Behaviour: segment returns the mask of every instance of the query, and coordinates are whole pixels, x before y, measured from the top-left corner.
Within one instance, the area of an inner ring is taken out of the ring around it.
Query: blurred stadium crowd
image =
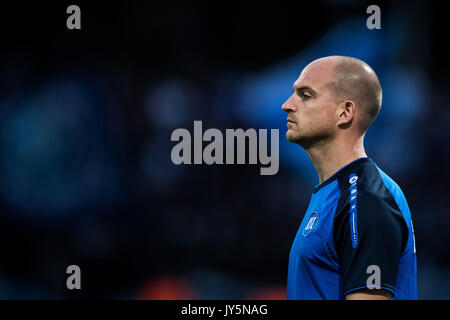
[[[433,52],[430,24],[414,25],[418,14],[423,20],[433,14],[425,3],[414,4],[407,13],[394,6],[383,16],[383,29],[369,32],[365,27],[366,14],[355,4],[326,1],[310,8],[325,13],[324,22],[316,22],[316,31],[304,36],[291,30],[295,24],[279,17],[289,11],[262,7],[255,18],[251,7],[214,9],[206,5],[193,8],[186,5],[175,12],[164,6],[149,9],[143,20],[139,5],[124,6],[96,22],[93,17],[102,10],[92,6],[85,15],[85,29],[72,38],[64,30],[42,45],[28,36],[32,49],[19,39],[7,38],[14,49],[2,53],[0,81],[0,250],[0,299],[92,298],[133,299],[284,299],[289,250],[317,180],[315,171],[303,150],[284,141],[285,119],[281,107],[301,69],[312,59],[331,54],[351,55],[365,60],[377,71],[384,89],[382,112],[366,136],[366,148],[370,157],[401,185],[411,208],[415,228],[419,275],[419,299],[450,299],[450,244],[449,186],[450,134],[449,84],[441,81],[441,71],[428,62]],[[280,171],[274,176],[259,176],[259,165],[209,166],[205,165],[177,166],[170,161],[171,132],[178,127],[193,131],[193,120],[202,120],[204,128],[280,128]],[[77,292],[66,290],[66,269],[71,264],[79,265],[82,272],[82,290]],[[109,31],[103,24],[108,18],[109,23],[130,24],[131,39],[119,26]],[[56,22],[49,20],[38,35],[53,28]],[[146,37],[145,27],[152,31],[152,38]],[[223,15],[213,16],[218,9]]]

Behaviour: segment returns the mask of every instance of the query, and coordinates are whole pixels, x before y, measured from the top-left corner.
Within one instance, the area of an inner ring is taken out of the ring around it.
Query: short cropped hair
[[[364,133],[374,121],[380,110],[382,102],[382,87],[376,74],[368,64],[363,61],[356,58],[341,56],[333,70],[333,80],[330,84],[332,90],[335,96],[339,101],[350,100],[354,101],[361,109],[362,118],[359,124],[362,132]]]

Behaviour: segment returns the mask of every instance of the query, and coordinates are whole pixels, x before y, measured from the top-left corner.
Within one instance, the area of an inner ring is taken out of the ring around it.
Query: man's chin
[[[297,142],[300,138],[298,133],[291,131],[293,130],[288,130],[286,133],[286,139],[290,142],[297,143]]]
[[[305,136],[301,136],[298,132],[293,132],[290,130],[288,130],[286,134],[286,139],[290,142],[297,144],[303,148],[307,149],[308,148],[313,144],[315,139],[311,139]]]

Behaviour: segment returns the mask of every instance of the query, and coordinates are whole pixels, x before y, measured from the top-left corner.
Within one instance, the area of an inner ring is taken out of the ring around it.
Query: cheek
[[[321,126],[323,129],[330,132],[334,130],[335,125],[336,121],[335,114],[331,109],[327,107],[322,110],[322,113],[320,118]]]
[[[331,113],[328,105],[318,103],[313,104],[308,104],[304,105],[300,113],[301,113],[299,117],[301,121],[307,121],[309,126],[310,125],[316,128],[325,128],[329,127],[332,123],[334,118],[332,113]]]
[[[318,110],[314,104],[306,103],[301,106],[299,110],[299,118],[302,119],[307,119],[308,121],[313,120],[319,118],[320,114],[319,110]]]

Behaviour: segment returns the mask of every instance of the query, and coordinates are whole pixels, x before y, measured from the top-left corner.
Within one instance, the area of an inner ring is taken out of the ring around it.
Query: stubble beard
[[[300,146],[304,149],[307,150],[326,141],[330,139],[330,134],[325,132],[321,133],[303,132],[302,133],[297,127],[295,131],[291,129],[286,133],[286,139],[290,142],[294,143]],[[292,130],[294,132],[288,132]]]

